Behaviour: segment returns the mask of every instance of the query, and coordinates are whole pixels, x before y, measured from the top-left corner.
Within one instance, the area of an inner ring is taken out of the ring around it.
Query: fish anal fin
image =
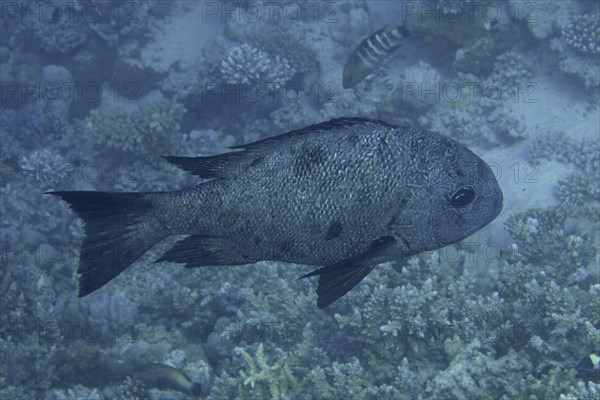
[[[193,268],[205,266],[234,265],[241,265],[256,262],[257,260],[252,259],[245,251],[232,240],[222,238],[193,235],[179,241],[170,249],[161,256],[156,262],[160,262],[164,261],[185,264],[186,268]]]
[[[364,266],[362,267],[347,268],[342,270],[334,270],[322,273],[319,277],[319,284],[317,290],[318,299],[317,300],[317,305],[319,309],[326,307],[347,293],[359,283],[373,270],[375,266]]]

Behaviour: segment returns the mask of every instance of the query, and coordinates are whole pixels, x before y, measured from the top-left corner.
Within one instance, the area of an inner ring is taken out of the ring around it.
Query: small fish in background
[[[202,387],[201,384],[193,382],[186,374],[179,370],[166,364],[156,363],[149,363],[141,366],[133,370],[132,377],[142,382],[148,386],[163,390],[175,390],[187,394],[195,396],[200,396]]]
[[[591,381],[595,383],[600,383],[600,356],[595,353],[591,353],[580,360],[578,364],[575,368],[577,377],[578,377],[587,381]]]
[[[343,74],[343,87],[347,89],[353,87],[361,81],[367,76],[374,72],[376,68],[380,66],[384,60],[403,44],[403,39],[411,34],[407,30],[404,26],[399,26],[389,31],[384,33],[385,27],[363,40],[359,45],[351,54],[344,67]]]

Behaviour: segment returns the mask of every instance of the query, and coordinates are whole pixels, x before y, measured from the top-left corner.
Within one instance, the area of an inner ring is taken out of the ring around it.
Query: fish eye
[[[476,197],[476,193],[474,189],[468,185],[457,190],[452,196],[450,201],[452,206],[456,208],[464,208],[470,205],[474,201]]]

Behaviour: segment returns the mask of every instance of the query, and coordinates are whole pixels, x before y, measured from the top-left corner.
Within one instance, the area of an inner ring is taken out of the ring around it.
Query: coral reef
[[[587,385],[582,382],[578,382],[577,385],[571,387],[567,394],[561,394],[558,400],[591,400],[600,397],[600,385],[594,382],[588,381]]]
[[[482,38],[471,44],[457,50],[455,56],[453,66],[456,71],[464,73],[470,73],[480,77],[486,77],[491,71],[493,67],[495,55],[497,52],[497,47],[495,41],[489,37],[482,37]]]
[[[232,84],[247,84],[264,85],[277,88],[281,86],[291,79],[295,72],[286,59],[279,56],[269,57],[266,53],[255,48],[247,44],[244,44],[233,48],[225,59],[221,62],[221,72],[226,82]]]
[[[85,17],[81,16],[79,19],[85,21],[88,29],[103,40],[110,46],[114,47],[128,40],[136,42],[144,41],[148,35],[148,29],[155,17],[163,17],[169,14],[172,3],[155,0],[112,1],[108,0],[75,0],[78,11],[85,10]]]
[[[459,73],[458,81],[442,82],[441,86],[432,91],[432,95],[436,95],[437,100],[432,107],[419,117],[418,121],[425,128],[439,132],[468,144],[505,145],[513,143],[524,138],[526,134],[523,122],[512,110],[511,102],[523,101],[518,95],[519,91],[528,83],[531,76],[531,67],[524,57],[518,53],[511,51],[498,56],[495,62],[490,75],[485,79],[480,79],[472,75]],[[418,95],[425,96],[427,91],[421,90]]]
[[[32,2],[22,2],[29,11],[20,26],[23,34],[29,38],[32,45],[38,46],[45,51],[51,53],[67,53],[85,44],[90,38],[91,31],[86,24],[84,18],[80,17],[75,2],[56,3],[49,1],[36,1]]]
[[[304,29],[311,29],[299,23],[290,26],[283,21],[275,22],[271,21],[266,23],[250,24],[245,33],[248,42],[260,50],[266,52],[272,57],[278,55],[287,60],[292,68],[296,71],[304,73],[309,71],[318,65],[318,58],[315,51],[310,46],[306,40],[302,40],[304,34],[308,33]]]
[[[574,166],[576,171],[558,182],[557,189],[558,198],[562,203],[572,206],[583,206],[600,202],[600,178],[596,172],[600,166],[600,140],[589,139],[580,141],[573,140],[558,132],[552,132],[548,134],[536,137],[529,149],[529,157],[531,161],[538,164],[546,160],[553,160]]]
[[[454,47],[468,45],[472,44],[476,39],[488,35],[489,31],[486,27],[484,16],[486,15],[478,12],[472,14],[471,18],[466,18],[461,14],[465,11],[457,4],[443,0],[437,0],[427,4],[427,8],[423,7],[422,11],[428,10],[424,12],[411,13],[407,15],[407,25],[412,32],[418,32],[425,35],[425,40],[436,47],[441,46],[450,46]],[[434,44],[437,40],[438,44]]]
[[[18,110],[7,108],[0,110],[0,140],[3,144],[0,147],[0,155],[4,161],[14,159],[17,155],[22,155],[28,150],[40,145],[44,136],[44,127],[45,113],[42,109],[33,105],[28,105]]]
[[[593,235],[588,231],[591,226],[600,222],[600,218],[595,214],[597,209],[566,204],[547,209],[535,209],[525,213],[518,213],[511,215],[507,222],[507,228],[514,239],[514,249],[518,254],[520,259],[528,262],[577,265],[587,262],[591,262],[595,251]],[[573,231],[565,233],[565,228],[571,224],[567,222],[573,219],[580,221]],[[552,253],[548,252],[548,248],[557,249]],[[566,273],[567,268],[557,272]],[[584,231],[577,234],[575,230]]]
[[[578,141],[572,139],[564,133],[555,131],[540,135],[531,143],[529,150],[529,159],[533,162],[538,163],[544,160],[555,160],[565,164],[571,164],[584,173],[592,174],[600,168],[600,154],[597,149],[600,149],[600,140],[596,139],[590,139]]]
[[[438,132],[468,144],[482,144],[489,145],[508,144],[523,138],[524,129],[521,122],[515,117],[511,110],[500,102],[488,101],[481,92],[477,92],[476,97],[464,103],[441,102],[419,118],[419,122],[424,128]]]
[[[533,36],[538,39],[545,39],[550,37],[557,32],[560,32],[561,28],[567,23],[572,16],[579,12],[581,7],[578,1],[566,1],[550,2],[543,0],[536,0],[532,1],[526,0],[509,0],[511,16],[517,21],[525,23]]]
[[[257,348],[256,353],[253,357],[243,349],[238,350],[247,363],[249,371],[240,370],[240,376],[243,380],[242,387],[238,387],[239,393],[237,398],[248,398],[248,394],[244,395],[243,387],[248,386],[253,396],[265,399],[270,398],[274,400],[280,399],[283,394],[287,397],[294,397],[298,395],[302,389],[301,383],[291,370],[289,364],[284,359],[280,359],[272,365],[268,365],[263,350],[263,345],[261,342]]]
[[[571,19],[567,25],[563,28],[562,35],[568,45],[578,51],[586,53],[600,54],[600,14],[584,14],[582,15],[578,15]]]
[[[430,65],[420,61],[420,62],[404,70],[403,84],[407,86],[410,85],[427,90],[436,90],[440,87],[442,79],[438,71]],[[407,103],[416,108],[428,108],[437,102],[436,96],[407,96]]]
[[[65,390],[57,389],[52,389],[46,393],[45,399],[52,400],[101,400],[102,398],[96,389],[92,389],[79,385],[73,387]]]
[[[120,107],[112,106],[93,110],[86,126],[86,134],[98,142],[119,150],[141,154],[159,154],[171,145],[171,139],[179,130],[182,118],[186,111],[182,104],[163,100],[153,104],[142,105],[137,111],[129,112]]]
[[[600,86],[600,78],[598,71],[600,68],[600,58],[597,56],[600,51],[600,41],[599,37],[600,23],[600,14],[584,14],[575,16],[566,23],[563,28],[561,37],[552,39],[550,43],[551,48],[558,54],[559,60],[558,68],[566,74],[575,75],[583,81],[586,88],[594,88]]]

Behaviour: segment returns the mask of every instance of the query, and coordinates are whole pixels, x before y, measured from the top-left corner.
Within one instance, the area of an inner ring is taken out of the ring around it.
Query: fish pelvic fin
[[[373,270],[375,266],[354,267],[341,270],[334,270],[325,272],[319,275],[319,284],[317,290],[318,299],[317,300],[317,305],[319,309],[324,308],[343,296],[347,293],[359,283]]]
[[[46,193],[57,196],[67,202],[71,208],[85,223],[85,236],[81,248],[78,272],[79,276],[79,297],[86,296],[103,286],[123,271],[155,244],[162,240],[164,236],[160,229],[152,229],[148,215],[154,207],[148,197],[149,193],[119,193],[84,191],[58,191]]]
[[[383,236],[374,240],[366,251],[357,255],[341,261],[310,272],[297,279],[301,279],[317,275],[319,276],[319,284],[317,290],[318,299],[317,304],[319,308],[324,308],[346,294],[372,271],[375,265],[365,266],[367,263],[383,253],[398,241],[392,236]]]

